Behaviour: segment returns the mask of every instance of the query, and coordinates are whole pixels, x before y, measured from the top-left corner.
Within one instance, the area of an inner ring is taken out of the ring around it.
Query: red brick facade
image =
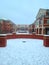
[[[0,47],[5,47],[7,43],[6,36],[0,36]]]
[[[2,20],[2,22],[0,22],[0,28],[1,26],[0,30],[0,34],[2,34],[11,33],[15,31],[15,29],[13,25],[14,25],[14,24],[7,20]]]

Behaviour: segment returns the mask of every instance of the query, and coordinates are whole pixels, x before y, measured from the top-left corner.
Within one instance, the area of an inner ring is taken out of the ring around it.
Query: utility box
[[[0,47],[5,47],[6,45],[7,39],[6,41],[6,36],[4,35],[0,35]]]

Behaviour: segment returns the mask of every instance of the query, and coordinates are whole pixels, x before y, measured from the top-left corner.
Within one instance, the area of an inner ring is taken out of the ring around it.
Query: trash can
[[[4,35],[0,35],[0,47],[5,47],[6,45],[7,39],[6,41],[6,36]]]
[[[44,45],[45,47],[49,47],[49,35],[44,35]]]

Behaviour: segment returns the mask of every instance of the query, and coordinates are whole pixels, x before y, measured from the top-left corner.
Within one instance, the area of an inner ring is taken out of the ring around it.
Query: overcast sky
[[[36,18],[36,16],[40,8],[44,8],[45,9],[49,8],[49,0],[0,0],[0,18],[10,19],[12,21],[17,24],[30,24],[34,22]]]

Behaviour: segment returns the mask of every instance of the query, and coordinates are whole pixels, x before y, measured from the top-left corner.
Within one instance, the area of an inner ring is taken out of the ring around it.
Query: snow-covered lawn
[[[43,45],[43,41],[42,40],[30,39],[14,39],[10,40],[7,40],[7,46],[3,48],[0,48],[0,65],[49,65],[49,48],[48,47],[44,47]]]

